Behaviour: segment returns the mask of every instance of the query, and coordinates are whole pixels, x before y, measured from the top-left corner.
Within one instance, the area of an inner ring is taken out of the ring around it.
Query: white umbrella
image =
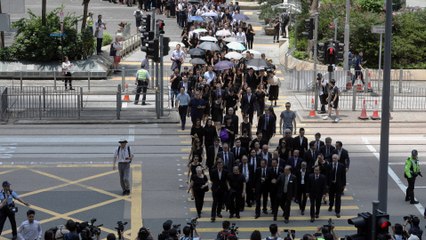
[[[223,39],[223,41],[228,42],[234,42],[238,40],[234,37],[227,37]]]
[[[216,32],[216,36],[218,36],[225,37],[230,36],[232,35],[230,31],[228,30],[223,30],[225,29],[221,30],[220,30]]]
[[[230,59],[234,59],[238,60],[242,58],[244,56],[240,53],[236,52],[230,52],[226,54],[225,57],[225,58]]]
[[[212,42],[205,42],[201,43],[198,47],[201,49],[208,51],[220,51],[221,49],[216,43]]]
[[[210,36],[204,36],[200,38],[201,41],[216,42],[218,41],[217,38]]]
[[[183,46],[185,45],[181,42],[180,42],[173,41],[169,42],[169,46],[170,48],[174,48],[177,46],[175,45],[181,44],[179,45]]]
[[[260,58],[262,53],[258,52],[260,51],[252,50],[247,50],[242,53],[242,54],[246,54],[247,51],[248,51],[255,56],[253,57],[255,58]]]
[[[201,28],[193,30],[194,33],[201,33],[208,32],[206,29]]]
[[[242,51],[246,49],[244,45],[239,42],[231,42],[226,45],[229,49],[237,50],[238,51]]]
[[[218,14],[214,12],[207,12],[205,13],[204,13],[200,16],[207,17],[218,17]]]

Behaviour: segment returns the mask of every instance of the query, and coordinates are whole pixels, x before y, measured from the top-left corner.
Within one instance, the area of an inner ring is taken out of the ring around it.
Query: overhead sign
[[[10,15],[6,13],[1,13],[0,16],[0,31],[10,31]]]
[[[371,32],[374,33],[381,34],[385,33],[385,26],[383,25],[376,25],[372,26]]]
[[[2,11],[4,13],[18,13],[20,14],[25,13],[25,0],[0,0]]]

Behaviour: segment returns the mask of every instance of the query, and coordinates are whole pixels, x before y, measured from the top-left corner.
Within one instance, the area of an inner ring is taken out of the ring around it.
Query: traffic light
[[[148,41],[146,48],[146,53],[149,59],[151,59],[155,62],[159,62],[159,40],[157,39],[153,39],[155,40]]]
[[[337,61],[342,62],[344,59],[344,48],[345,44],[343,43],[338,42],[336,43],[337,47]]]
[[[330,42],[327,46],[325,54],[325,63],[331,65],[336,64],[337,57],[337,53],[336,48],[334,43]]]
[[[142,32],[141,35],[141,42],[142,47],[147,45],[145,44],[149,41],[154,39],[154,32]],[[146,50],[141,50],[144,51]]]
[[[375,239],[382,239],[378,237],[389,235],[389,228],[391,225],[390,221],[389,220],[389,214],[378,211],[376,218],[376,234],[377,238]]]
[[[147,32],[151,31],[151,15],[149,14],[142,16],[141,31],[142,32]]]
[[[346,239],[357,240],[355,239],[360,239],[367,240],[371,239],[371,232],[372,218],[372,214],[368,212],[364,212],[362,213],[358,213],[358,216],[354,218],[348,219],[348,224],[353,225],[357,228],[357,234],[346,236]]]
[[[163,20],[161,19],[160,19],[156,20],[156,22],[159,30],[159,34],[163,34],[165,33],[164,28],[165,24]]]
[[[301,33],[306,36],[307,36],[309,40],[311,40],[313,39],[314,31],[315,27],[314,18],[308,18],[310,19],[305,19],[305,31]]]
[[[320,62],[325,63],[325,51],[327,48],[327,43],[318,43],[317,46],[317,57]]]
[[[162,46],[163,56],[167,56],[169,53],[170,49],[169,45],[170,41],[170,38],[168,37],[163,37],[163,41]]]

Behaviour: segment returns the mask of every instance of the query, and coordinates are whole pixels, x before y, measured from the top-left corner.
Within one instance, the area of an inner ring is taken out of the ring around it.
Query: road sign
[[[48,36],[53,37],[66,37],[66,34],[64,33],[50,33],[50,35]]]
[[[371,32],[374,33],[381,34],[385,33],[385,26],[383,25],[376,25],[372,26]]]
[[[25,0],[0,0],[1,2],[2,12],[5,13],[25,13]]]
[[[0,31],[10,31],[10,15],[6,13],[1,13],[0,16]]]

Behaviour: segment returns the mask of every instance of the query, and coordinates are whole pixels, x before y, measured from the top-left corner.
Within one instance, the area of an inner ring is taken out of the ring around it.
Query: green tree
[[[81,29],[82,33],[83,31],[86,27],[86,23],[88,14],[88,7],[90,0],[83,0],[83,4],[82,2],[83,8],[83,16]]]

